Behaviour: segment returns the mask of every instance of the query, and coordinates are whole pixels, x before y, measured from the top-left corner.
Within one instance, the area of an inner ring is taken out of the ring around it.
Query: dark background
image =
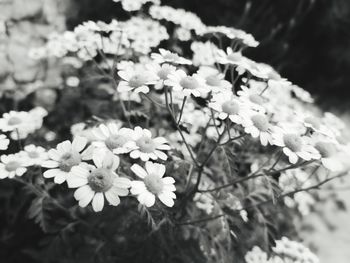
[[[350,78],[350,0],[344,0],[199,0],[162,0],[162,4],[170,5],[179,8],[183,8],[199,15],[205,24],[212,25],[224,25],[237,27],[253,34],[262,44],[257,48],[249,50],[246,55],[260,62],[265,62],[271,64],[284,76],[309,91],[316,97],[318,104],[326,109],[335,108],[342,111],[350,110],[350,92],[348,85]],[[83,21],[91,19],[109,21],[112,17],[123,18],[128,17],[121,10],[120,5],[108,0],[74,0],[74,6],[69,13],[68,27],[72,28]]]

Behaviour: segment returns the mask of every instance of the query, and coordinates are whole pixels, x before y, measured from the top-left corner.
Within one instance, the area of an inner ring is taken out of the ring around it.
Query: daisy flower
[[[140,158],[143,161],[147,161],[150,159],[155,160],[157,159],[166,160],[167,156],[162,150],[166,151],[171,149],[169,145],[167,145],[167,140],[163,137],[152,138],[152,135],[150,131],[146,129],[142,129],[142,128],[138,126],[134,128],[134,144],[133,149],[130,153],[130,157],[134,159]]]
[[[159,199],[165,206],[172,207],[174,204],[174,199],[176,199],[175,191],[176,191],[175,184],[174,186],[175,180],[171,177],[163,177],[166,169],[164,165],[150,162],[145,162],[145,169],[137,164],[132,165],[131,169],[136,175],[142,179],[142,181],[131,181],[131,187],[130,192],[134,195],[136,195],[139,202],[147,207],[152,207],[155,203],[155,197],[159,198]]]
[[[128,189],[130,186],[130,179],[119,177],[115,172],[119,165],[119,158],[108,151],[103,154],[94,154],[93,157],[94,166],[84,165],[74,166],[71,171],[71,175],[67,180],[68,188],[78,188],[74,194],[75,199],[79,202],[79,206],[86,207],[91,201],[93,210],[96,212],[102,211],[106,197],[109,204],[116,206],[120,204],[120,196],[127,196],[129,192]]]
[[[180,92],[180,91],[186,96],[190,96],[191,94],[196,97],[198,97],[210,91],[209,90],[205,85],[204,83],[205,81],[201,77],[197,75],[189,76],[182,70],[177,70],[177,71],[169,75],[168,80],[165,81],[164,84],[173,87],[174,92]]]
[[[226,50],[226,52],[222,50],[218,50],[217,53],[217,61],[221,64],[228,64],[238,66],[246,65],[246,58],[243,56],[241,52],[235,52],[231,49],[233,48],[228,47]]]
[[[42,147],[40,146],[36,146],[32,144],[31,145],[27,145],[24,147],[24,151],[21,151],[20,154],[26,161],[30,166],[33,165],[42,165],[44,161],[48,160],[48,154],[46,150]]]
[[[15,111],[11,111],[7,113],[2,114],[4,115],[0,119],[0,129],[5,132],[7,132],[22,129],[28,124],[28,119],[30,119],[30,116],[28,112],[22,111],[19,112]]]
[[[2,155],[0,159],[1,160],[0,165],[0,179],[8,178],[12,178],[16,176],[22,176],[27,170],[26,166],[28,166],[23,159],[22,157],[17,154],[12,154],[8,155]]]
[[[161,48],[159,49],[159,53],[153,53],[151,54],[151,58],[155,60],[154,61],[160,64],[163,63],[182,64],[187,65],[191,65],[192,63],[191,61],[182,57],[181,57],[177,54]]]
[[[71,170],[74,166],[78,166],[83,160],[87,160],[91,159],[91,147],[84,150],[87,144],[87,139],[83,137],[75,137],[72,143],[67,140],[63,142],[58,144],[56,149],[51,149],[48,153],[50,160],[44,161],[42,167],[50,169],[46,171],[42,174],[46,178],[50,178],[54,177],[54,182],[58,184],[62,184],[71,174]]]
[[[10,140],[5,136],[7,135],[1,134],[0,135],[0,150],[7,150],[8,148],[8,144],[9,146]]]
[[[330,128],[329,128],[324,124],[322,123],[322,119],[319,118],[310,113],[305,113],[305,110],[297,112],[296,113],[297,121],[298,121],[309,131],[315,132],[319,134],[327,136],[331,138],[334,138],[335,136]]]
[[[122,154],[130,152],[133,148],[133,136],[134,130],[127,128],[121,128],[115,123],[110,123],[106,124],[101,124],[96,128],[92,130],[93,135],[99,140],[91,143],[98,148],[104,148],[109,150],[115,154]]]
[[[242,104],[232,92],[221,92],[223,93],[214,94],[212,99],[208,106],[218,112],[218,117],[223,120],[227,118],[228,118],[233,122],[239,124],[243,122],[244,118],[241,114],[246,111],[243,104]]]
[[[242,123],[245,132],[249,134],[254,138],[259,138],[260,141],[263,146],[267,146],[268,144],[272,142],[272,137],[271,132],[272,126],[269,122],[267,116],[259,113],[251,113],[249,117],[244,119]]]
[[[313,159],[319,159],[320,156],[318,152],[308,141],[306,137],[300,135],[295,133],[291,133],[287,132],[282,129],[275,127],[272,136],[273,136],[273,140],[272,144],[281,147],[283,152],[288,158],[290,163],[295,164],[300,158],[306,161],[309,161]]]
[[[253,109],[262,113],[266,111],[264,105],[267,101],[267,99],[254,91],[245,86],[241,86],[241,91],[240,89],[237,93],[240,101],[241,101],[248,106],[249,106]]]
[[[148,85],[155,84],[157,81],[157,77],[153,74],[150,72],[145,70],[145,71],[129,69],[130,70],[124,70],[118,71],[118,74],[122,80],[119,83],[117,89],[118,92],[134,91],[136,93],[142,92],[143,93],[148,93],[149,89]]]
[[[158,90],[162,89],[164,85],[164,81],[168,79],[168,76],[172,73],[176,71],[176,67],[173,66],[165,63],[161,65],[157,63],[151,63],[153,64],[149,64],[146,66],[148,70],[149,70],[158,76],[158,80],[155,84],[155,89]]]
[[[315,145],[316,150],[320,153],[321,157],[320,161],[325,168],[333,172],[339,171],[343,168],[342,165],[341,161],[337,155],[336,155],[338,152],[335,144],[331,142],[322,141],[318,141]]]
[[[215,93],[222,91],[230,90],[232,86],[232,84],[228,81],[223,78],[225,78],[224,74],[220,73],[217,69],[210,67],[203,66],[198,70],[197,74],[205,80],[205,85],[207,86],[209,90]]]

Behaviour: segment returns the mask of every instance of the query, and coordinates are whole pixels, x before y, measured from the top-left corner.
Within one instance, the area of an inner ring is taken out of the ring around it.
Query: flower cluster
[[[233,240],[267,231],[254,231],[261,226],[253,221],[265,215],[258,207],[265,205],[267,210],[277,205],[307,215],[317,200],[309,190],[317,189],[323,184],[346,174],[349,168],[346,158],[350,157],[350,144],[343,139],[347,129],[344,123],[332,113],[321,113],[314,104],[311,94],[284,78],[269,65],[255,61],[246,55],[245,50],[259,45],[252,35],[241,30],[222,26],[206,26],[196,14],[183,10],[161,5],[156,0],[114,0],[133,15],[126,21],[113,20],[109,23],[88,21],[67,32],[50,34],[46,46],[29,51],[32,57],[42,59],[53,56],[74,67],[61,74],[66,86],[59,91],[57,100],[46,110],[38,106],[28,111],[8,110],[0,119],[0,151],[6,151],[0,158],[0,179],[8,178],[28,184],[41,200],[58,196],[55,205],[60,198],[83,208],[91,205],[94,212],[102,211],[106,203],[124,210],[127,215],[137,205],[142,214],[146,216],[155,233],[164,225],[184,228],[183,239],[196,239],[202,254],[216,262],[226,247],[228,252],[239,247]],[[246,254],[246,262],[318,262],[316,257],[300,244],[284,238],[276,242],[271,258],[257,246]],[[263,218],[266,226],[278,227],[278,222],[270,222]],[[69,208],[74,219],[79,219],[73,208]]]
[[[246,263],[275,263],[279,262],[302,263],[316,263],[320,262],[317,256],[314,254],[306,247],[302,244],[298,242],[290,240],[286,237],[282,237],[282,239],[276,241],[276,245],[272,249],[274,254],[270,257],[268,257],[267,253],[263,251],[257,246],[253,247],[251,251],[247,252],[245,256]]]

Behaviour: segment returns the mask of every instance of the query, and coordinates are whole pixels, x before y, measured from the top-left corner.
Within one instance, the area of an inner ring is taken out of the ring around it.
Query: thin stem
[[[235,180],[230,183],[219,186],[215,188],[203,190],[200,190],[200,192],[212,192],[220,190],[225,188],[230,187],[235,185],[246,181],[252,179],[263,176],[272,176],[284,171],[291,169],[297,168],[303,166],[304,164],[308,164],[311,162],[305,162],[297,166],[295,165],[291,165],[279,170],[277,170],[265,173],[260,173],[254,172],[245,177],[240,178]]]
[[[179,116],[177,124],[179,125],[183,114],[184,107],[186,102],[187,96],[185,96],[183,100]]]
[[[330,177],[314,185],[307,187],[302,188],[287,192],[278,196],[277,199],[278,200],[282,199],[285,197],[295,195],[296,193],[309,191],[310,190],[317,189],[328,182],[329,182],[335,179],[348,175],[348,171],[345,172],[331,177]],[[265,200],[256,204],[243,207],[241,209],[237,209],[240,211],[241,210],[245,210],[251,208],[257,207],[268,203],[272,201],[274,199],[272,198]]]
[[[208,217],[197,220],[190,221],[177,223],[176,225],[190,225],[194,224],[201,223],[214,220],[222,217],[226,215],[224,214],[220,214],[212,217]]]
[[[166,106],[169,113],[171,117],[174,124],[175,124],[176,128],[178,131],[189,153],[191,158],[193,161],[195,165],[195,166],[199,167],[199,164],[194,156],[193,152],[192,151],[183,134],[181,129],[177,123],[177,122],[170,107],[168,99],[168,87],[165,86],[165,96]]]
[[[220,133],[219,131],[218,128],[215,123],[215,118],[213,109],[210,108],[211,115],[212,121],[213,119],[213,124],[215,128],[218,135],[219,137]],[[210,120],[209,121],[210,123]]]
[[[84,46],[85,49],[88,54],[91,58],[91,59],[95,65],[102,74],[102,75],[107,76],[109,76],[108,73],[103,70],[95,59],[91,54],[86,46]]]
[[[281,150],[277,158],[276,157],[276,161],[274,163],[268,170],[269,171],[273,170],[280,160],[283,155],[283,153]]]

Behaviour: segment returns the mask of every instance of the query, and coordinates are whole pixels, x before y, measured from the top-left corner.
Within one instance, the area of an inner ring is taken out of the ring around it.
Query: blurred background
[[[348,85],[350,81],[350,0],[285,0],[281,1],[271,0],[162,0],[162,4],[184,9],[194,12],[208,25],[226,25],[242,29],[252,34],[261,43],[259,47],[247,51],[246,55],[258,61],[272,64],[284,77],[311,92],[316,99],[318,105],[324,109],[340,114],[350,127],[350,91]],[[44,64],[26,58],[29,48],[42,45],[50,32],[71,29],[85,20],[100,20],[109,22],[113,18],[123,19],[128,17],[127,13],[123,12],[119,5],[110,0],[0,0],[0,94],[23,87],[24,90],[37,81],[44,82],[47,87],[58,85],[61,74],[55,65],[55,61]],[[350,256],[350,214],[344,211],[334,215],[335,208],[323,203],[318,209],[323,216],[322,220],[312,215],[301,222],[300,227],[304,232],[305,240],[315,245],[322,262],[348,263]],[[339,185],[344,206],[350,206],[350,182]],[[50,96],[44,93],[40,96]]]

